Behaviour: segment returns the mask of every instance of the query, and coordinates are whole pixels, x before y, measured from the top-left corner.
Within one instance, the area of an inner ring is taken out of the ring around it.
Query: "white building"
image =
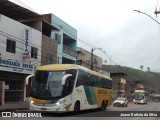
[[[41,61],[41,47],[42,33],[36,30],[16,21],[9,18],[3,15],[0,15],[0,66],[0,81],[4,81],[5,83],[5,101],[23,101],[25,97],[26,93],[25,82],[25,78],[28,74],[32,74],[34,71],[34,66],[36,65],[40,65]]]

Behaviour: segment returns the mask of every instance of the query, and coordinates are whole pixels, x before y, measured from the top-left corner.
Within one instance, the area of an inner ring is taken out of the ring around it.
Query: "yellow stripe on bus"
[[[96,98],[98,107],[101,107],[102,106],[102,102],[103,100],[108,101],[108,105],[112,104],[111,103],[111,98],[112,100],[111,95],[112,94],[111,90],[107,90],[109,89],[95,87],[94,89],[95,89]]]
[[[45,103],[45,100],[42,100],[31,97],[31,100],[36,103],[42,104]]]

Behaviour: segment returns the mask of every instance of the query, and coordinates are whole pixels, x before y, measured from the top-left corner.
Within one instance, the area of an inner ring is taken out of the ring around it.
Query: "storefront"
[[[29,91],[29,88],[28,86],[26,90],[25,80],[26,76],[33,73],[34,71],[34,66],[30,64],[23,63],[19,61],[15,60],[10,60],[2,59],[1,57],[0,62],[0,81],[4,81],[5,83],[5,102],[10,101],[24,101],[24,100],[26,96],[26,91]]]
[[[0,44],[1,48],[0,53],[0,81],[4,81],[5,82],[3,89],[3,92],[5,88],[5,101],[24,101],[27,95],[29,96],[30,95],[25,93],[29,91],[29,86],[25,86],[25,78],[26,76],[34,73],[34,65],[40,65],[41,63],[41,54],[42,36],[42,32],[39,31],[21,23],[12,19],[1,14],[0,15]],[[10,29],[13,28],[15,29]]]

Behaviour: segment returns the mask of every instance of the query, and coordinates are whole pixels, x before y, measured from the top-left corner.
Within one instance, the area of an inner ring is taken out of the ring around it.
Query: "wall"
[[[1,52],[1,58],[6,59],[11,59],[12,62],[17,62],[23,65],[23,64],[36,65],[40,65],[41,61],[41,44],[42,36],[41,32],[38,31],[25,25],[18,22],[2,15],[0,15],[0,45],[1,49],[0,54]],[[36,59],[31,58],[25,61],[23,59],[23,54],[25,51],[25,33],[25,29],[27,29],[29,30],[29,34],[28,47],[27,47],[30,54],[31,50],[31,46],[39,48],[38,49],[38,58]],[[8,38],[14,41],[16,41],[16,53],[14,54],[15,53],[6,52],[6,42]],[[14,70],[8,67],[4,67],[6,68],[4,69],[1,67],[0,66],[1,70],[4,70],[14,72],[27,73],[29,74],[33,72],[33,71],[22,70],[23,66],[21,69],[21,70],[16,71],[12,71]],[[12,67],[11,64],[10,67]]]
[[[31,22],[25,22],[26,25],[31,27],[41,32],[42,32],[42,22],[40,21],[35,21]]]
[[[58,28],[64,32],[62,33],[64,33],[74,39],[77,40],[77,30],[75,29],[71,26],[56,16],[54,15],[52,15],[52,19],[51,24],[55,26],[57,28]]]
[[[65,34],[74,40],[75,40],[74,45],[72,43],[72,49],[73,47],[76,52],[77,42],[77,30],[76,30],[65,22],[56,16],[52,14],[51,19],[51,24],[55,27],[59,29],[59,31],[58,32],[52,31],[52,34],[51,35],[54,40],[55,36],[55,33],[57,33],[60,37],[61,35],[60,40],[61,41],[59,45],[58,43],[57,55],[59,63],[63,63],[62,62],[63,57],[64,57],[71,60],[76,62],[76,58],[67,54],[63,53],[63,46],[64,34]]]
[[[25,96],[26,92],[30,89],[26,89],[25,83],[25,79],[28,74],[33,74],[34,72],[34,66],[36,65],[40,65],[41,63],[41,44],[42,36],[41,32],[38,31],[23,24],[4,16],[5,15],[0,15],[0,48],[1,46],[0,55],[0,81],[5,81],[6,86],[5,93],[5,100],[8,101],[20,101],[25,100]],[[31,57],[27,59],[23,59],[23,54],[27,52],[25,50],[31,55],[31,46],[34,47],[38,48],[38,55],[37,59],[31,58]],[[6,51],[6,47],[7,39],[9,39],[16,42],[15,53],[7,52]],[[26,34],[26,30],[28,30],[28,35]]]
[[[49,54],[53,56],[53,59],[52,64],[55,63],[57,63],[57,41],[50,38],[44,35],[43,34],[42,41],[42,65],[48,64],[47,63],[46,59],[47,61],[46,56],[48,54]]]
[[[82,48],[78,47],[77,50],[77,60],[80,60],[78,59],[82,60],[83,63],[81,64],[84,65],[86,67],[90,68],[91,64],[90,66],[91,56],[91,52],[89,52],[86,50]],[[99,57],[95,55],[93,55],[93,62],[95,67],[97,67],[102,68],[102,58]]]
[[[113,80],[113,91],[112,96],[113,94],[113,99],[114,99],[119,96],[123,96],[121,97],[125,96],[125,98],[127,94],[126,91],[127,87],[126,89],[127,85],[126,84],[126,79],[124,78],[120,75],[115,75],[111,77]]]

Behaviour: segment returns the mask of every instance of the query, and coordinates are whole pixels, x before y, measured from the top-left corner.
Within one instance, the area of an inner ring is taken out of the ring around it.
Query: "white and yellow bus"
[[[32,80],[30,103],[30,109],[33,110],[41,111],[66,112],[72,111],[77,112],[81,110],[93,109],[97,108],[101,108],[101,110],[105,110],[107,106],[111,105],[112,95],[112,80],[108,77],[105,75],[100,74],[87,68],[78,65],[70,64],[51,64],[53,65],[48,65],[42,66],[38,68],[37,69],[34,75],[29,75],[26,79],[26,83],[28,83],[29,77],[34,76],[34,80],[33,78]]]
[[[136,105],[138,103],[147,104],[148,100],[149,100],[149,96],[148,92],[147,92],[144,90],[135,90],[133,94],[133,101]]]

